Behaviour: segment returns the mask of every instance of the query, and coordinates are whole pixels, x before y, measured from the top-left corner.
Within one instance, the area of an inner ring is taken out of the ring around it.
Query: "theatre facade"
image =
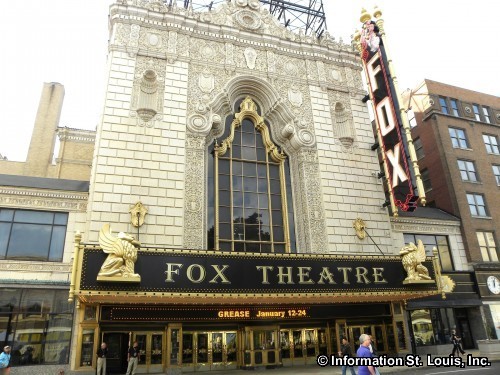
[[[437,254],[427,257],[420,246],[405,246],[403,234],[392,230],[387,210],[380,207],[386,199],[379,178],[378,155],[372,150],[373,136],[362,89],[361,60],[355,48],[324,34],[319,39],[286,30],[257,0],[233,0],[209,12],[199,13],[154,1],[120,0],[110,6],[110,34],[106,93],[103,117],[97,129],[86,222],[76,236],[69,300],[76,301],[71,357],[71,370],[92,372],[96,362],[95,351],[103,340],[109,345],[108,371],[125,371],[128,344],[137,340],[141,351],[139,370],[143,373],[160,373],[173,367],[188,372],[220,369],[289,366],[314,364],[318,355],[338,352],[341,335],[349,337],[354,348],[361,333],[372,333],[381,353],[403,353],[411,351],[405,305],[410,299],[441,294],[443,287]]]

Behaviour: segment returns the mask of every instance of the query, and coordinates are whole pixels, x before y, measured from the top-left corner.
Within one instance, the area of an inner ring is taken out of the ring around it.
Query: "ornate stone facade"
[[[225,119],[235,113],[234,104],[248,95],[258,104],[261,114],[268,122],[273,141],[288,154],[290,162],[298,249],[302,252],[329,252],[329,242],[325,223],[335,208],[324,194],[325,186],[344,184],[321,167],[325,147],[340,146],[344,151],[355,152],[360,137],[365,137],[367,133],[357,134],[355,124],[366,123],[366,117],[356,117],[350,99],[363,96],[359,59],[351,46],[335,40],[327,33],[320,39],[294,33],[285,28],[256,0],[232,0],[208,12],[198,12],[157,1],[120,0],[110,7],[110,19],[114,31],[110,42],[111,64],[117,66],[115,71],[127,71],[123,66],[134,67],[129,118],[125,118],[115,108],[104,123],[119,121],[117,138],[128,139],[126,126],[132,125],[130,118],[141,119],[137,112],[143,92],[144,71],[154,71],[159,88],[153,97],[157,100],[152,121],[158,129],[175,128],[175,131],[162,130],[160,152],[154,151],[150,158],[158,161],[159,170],[175,171],[184,183],[171,183],[168,191],[176,200],[167,200],[167,210],[175,208],[182,201],[182,242],[178,243],[178,234],[172,239],[176,246],[192,249],[206,249],[207,188],[206,183],[208,146],[224,132]],[[140,200],[141,196],[130,192],[151,191],[151,188],[124,185],[119,188],[128,192],[126,196],[107,198],[121,201]],[[318,129],[314,119],[319,115],[326,120],[334,137],[320,135],[322,144],[318,145]],[[145,225],[142,240],[151,245],[158,245],[153,229]],[[167,150],[170,143],[175,143],[177,155],[175,165],[170,163],[171,157],[162,157],[161,150]],[[335,128],[335,105],[342,104],[342,132]],[[146,162],[128,163],[142,166],[140,174],[149,179],[159,173],[144,167]],[[126,75],[112,85],[117,92],[122,81],[125,92],[131,77]],[[318,90],[327,95],[329,105],[319,105]],[[147,217],[158,224],[166,221],[153,211]],[[103,157],[122,154],[118,151],[104,151]],[[108,168],[103,166],[100,171],[118,171],[119,167]],[[383,214],[377,214],[375,221],[384,221]],[[387,233],[381,231],[372,235],[382,237]],[[130,178],[115,178],[122,183]],[[118,202],[108,202],[118,208]],[[148,150],[144,143],[142,152]]]

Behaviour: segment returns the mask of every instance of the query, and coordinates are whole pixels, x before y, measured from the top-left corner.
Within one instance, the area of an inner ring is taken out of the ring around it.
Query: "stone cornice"
[[[72,264],[57,263],[45,262],[21,261],[15,260],[0,260],[0,271],[16,271],[39,272],[46,272],[69,273],[71,270]]]
[[[87,206],[88,194],[82,193],[80,194],[63,192],[21,188],[5,187],[0,187],[0,205],[6,207],[39,208],[48,208],[57,210],[86,212]]]
[[[452,221],[441,221],[421,219],[409,218],[391,218],[391,224],[392,230],[399,232],[412,232],[423,233],[446,234],[460,234],[460,223]]]
[[[70,128],[66,127],[58,127],[57,132],[58,136],[61,141],[65,140],[70,141],[81,143],[95,143],[96,132],[91,130],[79,129]]]
[[[304,59],[334,63],[341,66],[350,65],[355,69],[362,70],[361,61],[357,52],[349,45],[337,42],[330,38],[323,42],[311,42],[308,38],[294,33],[294,38],[299,39],[298,41],[291,40],[267,33],[242,30],[234,26],[212,24],[188,16],[184,14],[164,13],[157,13],[138,8],[135,12],[131,6],[126,7],[115,4],[110,7],[110,22],[112,26],[118,23],[139,25],[143,27],[150,27],[156,30],[173,31],[186,35],[192,38],[200,38],[208,40],[248,46],[250,44],[256,48],[261,48],[267,50]]]

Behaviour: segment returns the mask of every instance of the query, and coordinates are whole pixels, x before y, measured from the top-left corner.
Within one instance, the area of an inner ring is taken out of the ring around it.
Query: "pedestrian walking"
[[[370,342],[369,349],[372,355],[372,357],[378,357],[378,354],[376,348],[375,341],[371,335],[369,335],[370,339]],[[377,367],[373,367],[375,368],[375,373],[376,375],[380,375],[380,373]]]
[[[462,348],[461,345],[461,338],[458,334],[457,335],[455,330],[452,330],[452,332],[451,341],[453,345],[452,352],[450,355],[451,356],[455,356],[455,353],[460,352],[462,355],[466,353],[465,352]]]
[[[3,351],[0,355],[0,375],[6,375],[10,374],[11,347],[9,346],[5,346]]]
[[[100,347],[97,351],[97,375],[106,375],[106,360],[108,352],[107,345],[104,341]]]
[[[369,346],[371,341],[369,335],[363,333],[359,338],[360,346],[357,352],[357,358],[372,358],[372,354],[369,349]],[[376,375],[375,368],[372,366],[358,366],[358,375]]]
[[[133,347],[129,348],[128,353],[128,366],[127,370],[126,375],[135,375],[136,373],[137,367],[139,360],[140,354],[137,341],[133,342]]]
[[[342,337],[341,351],[338,353],[340,357],[352,357],[352,354],[351,347],[347,339],[348,338]],[[356,375],[354,368],[355,367],[344,365],[341,367],[342,371],[342,375],[346,375],[347,368],[350,368],[351,375]]]

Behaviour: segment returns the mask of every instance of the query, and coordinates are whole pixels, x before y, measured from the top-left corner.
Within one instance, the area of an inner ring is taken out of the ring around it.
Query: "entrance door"
[[[137,372],[140,373],[163,373],[164,351],[165,345],[163,332],[134,332],[134,341],[137,341],[140,353],[140,357]]]
[[[237,335],[235,331],[229,331],[227,332],[183,332],[182,337],[182,366],[187,371],[203,371],[216,370],[237,369]]]
[[[109,374],[122,374],[126,372],[127,366],[127,356],[129,335],[126,333],[122,333],[104,332],[103,335],[103,342],[107,343],[108,350],[108,354],[106,362],[107,372]]]
[[[316,359],[319,354],[326,354],[327,348],[326,334],[324,329],[310,328],[312,329],[284,329],[280,330],[280,345],[282,361],[284,366],[288,364],[298,365],[311,364],[316,363]]]
[[[349,335],[348,339],[351,344],[351,348],[354,354],[360,346],[359,338],[361,334],[367,334],[372,336],[377,353],[383,353],[387,351],[386,346],[386,334],[384,325],[378,324],[380,325],[363,325],[349,326],[348,329]]]

